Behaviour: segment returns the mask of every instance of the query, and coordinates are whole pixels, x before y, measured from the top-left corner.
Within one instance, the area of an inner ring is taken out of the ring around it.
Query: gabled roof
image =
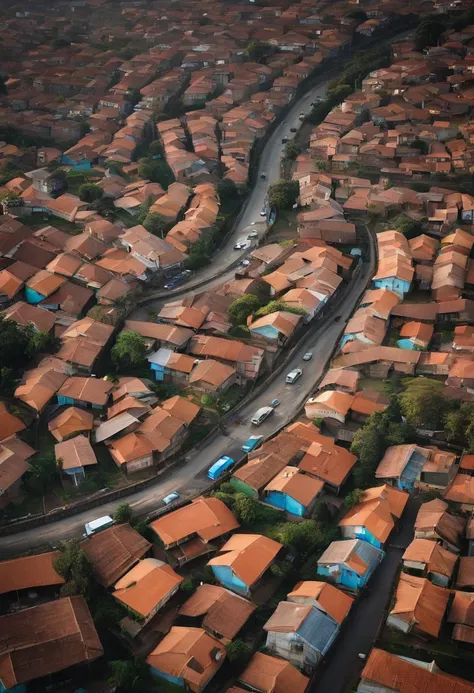
[[[450,578],[454,570],[458,556],[450,551],[446,550],[434,540],[416,538],[409,544],[402,557],[403,561],[422,563],[425,564],[427,572],[438,573]]]
[[[450,596],[450,590],[432,584],[428,579],[401,573],[397,587],[395,603],[389,614],[407,623],[412,627],[433,637],[438,636]]]
[[[305,693],[309,683],[309,679],[298,671],[289,661],[258,652],[253,657],[242,674],[238,677],[238,681],[254,690],[260,691],[263,693]]]
[[[308,507],[323,489],[323,482],[317,479],[308,476],[301,473],[297,467],[285,466],[266,486],[263,492],[279,492],[292,498],[305,507]]]
[[[75,469],[97,464],[97,460],[94,452],[88,438],[82,434],[65,441],[55,444],[55,457],[58,464],[60,460],[60,467],[62,470]]]
[[[331,616],[336,622],[340,624],[348,614],[354,602],[353,598],[335,587],[329,583],[317,581],[303,581],[297,583],[292,591],[287,594],[287,600],[302,603],[314,603]]]
[[[173,569],[162,561],[152,558],[146,558],[140,561],[115,584],[113,596],[135,612],[146,618],[150,613],[180,585],[184,578],[175,573]]]
[[[229,566],[238,578],[248,586],[252,586],[263,574],[271,564],[281,549],[281,544],[262,535],[252,534],[234,534],[224,545],[221,549],[221,553],[208,562],[208,566]]]
[[[203,583],[199,586],[196,591],[184,604],[179,611],[179,615],[190,617],[204,616],[202,623],[203,627],[231,640],[240,630],[256,608],[253,603],[221,586]]]
[[[26,589],[35,588],[46,586],[64,584],[64,579],[54,570],[54,562],[60,555],[60,551],[55,551],[8,560],[0,561],[0,594]]]
[[[92,430],[94,420],[93,413],[78,407],[69,407],[64,410],[48,423],[48,429],[53,436],[60,442],[72,435],[79,432]]]

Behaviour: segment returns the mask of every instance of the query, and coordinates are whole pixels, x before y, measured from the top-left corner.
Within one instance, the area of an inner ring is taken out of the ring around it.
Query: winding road
[[[254,397],[230,420],[225,433],[219,432],[212,437],[204,449],[186,458],[186,463],[173,469],[154,485],[126,497],[135,514],[146,515],[162,506],[161,499],[172,491],[178,491],[183,498],[190,497],[205,489],[209,482],[205,473],[210,464],[225,453],[236,459],[241,458],[240,445],[257,431],[266,437],[272,435],[292,420],[322,377],[343,329],[355,308],[372,275],[375,264],[374,240],[364,225],[358,225],[358,232],[361,242],[369,243],[370,260],[362,263],[349,283],[334,301],[327,315],[316,320],[288,359],[283,372],[276,376],[270,376],[265,390]],[[281,154],[283,150],[282,138],[292,136],[291,129],[300,127],[299,113],[309,111],[312,100],[325,95],[325,83],[315,87],[295,102],[285,120],[277,126],[265,147],[260,160],[257,181],[249,197],[243,214],[233,233],[210,267],[199,273],[200,288],[209,288],[234,276],[234,270],[224,271],[236,260],[235,240],[252,221],[258,221],[270,185],[279,179]],[[0,554],[5,555],[18,554],[39,546],[54,545],[64,538],[81,537],[85,523],[100,516],[113,513],[120,501],[113,501],[52,523],[0,537]],[[282,402],[275,413],[257,429],[249,423],[255,410],[268,404],[276,397]],[[156,296],[157,304],[165,297],[181,297],[191,292],[196,281],[188,284],[177,291],[165,293],[160,297]],[[296,367],[303,367],[303,376],[293,385],[285,384],[285,374]],[[301,362],[305,351],[312,351],[314,355],[310,362]],[[210,280],[202,287],[207,271]],[[267,174],[265,180],[259,176],[263,170]],[[140,315],[134,312],[133,316],[136,320]],[[148,303],[146,310],[154,307]]]

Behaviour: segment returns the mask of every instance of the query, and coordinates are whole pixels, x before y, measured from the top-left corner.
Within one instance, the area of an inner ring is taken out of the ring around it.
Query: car
[[[271,400],[270,406],[274,408],[278,407],[280,404],[280,400],[276,398]]]
[[[239,265],[239,267],[244,267],[244,268],[249,266],[250,264],[250,260],[244,259]]]
[[[168,284],[164,285],[164,288],[168,290],[172,289],[176,286],[178,282],[176,280],[172,280],[174,281],[167,283]]]
[[[251,420],[251,424],[258,426],[270,416],[274,413],[274,408],[271,406],[266,406],[259,409],[254,415]]]
[[[303,372],[302,369],[298,368],[287,374],[285,380],[287,384],[292,384],[296,382],[301,376]]]
[[[260,175],[260,176],[262,179],[266,179],[267,174],[265,173],[267,172],[262,172]]]
[[[83,535],[84,538],[87,538],[93,535],[110,527],[115,524],[114,520],[109,516],[104,516],[97,519],[87,523],[84,526],[85,531]]]
[[[247,237],[248,240],[256,238],[258,238],[258,233],[257,231],[253,231],[249,233]]]
[[[219,478],[222,474],[234,464],[234,459],[228,456],[224,455],[217,460],[209,469],[207,472],[207,476],[212,480]]]
[[[283,137],[281,141],[284,145],[285,144],[289,141],[289,138],[287,137]]]
[[[180,494],[177,492],[172,492],[166,496],[162,499],[163,504],[168,505],[174,502],[180,498]]]
[[[265,217],[266,217],[267,213],[266,211],[266,207],[264,206],[261,210],[260,212],[260,216]]]
[[[340,321],[342,316],[340,315],[339,315],[334,318],[334,322],[338,322]]]
[[[313,355],[312,352],[306,352],[303,357],[303,361],[309,361],[311,360]]]
[[[295,133],[297,132],[297,128],[290,128],[290,132]]]
[[[259,435],[261,436],[252,436],[241,446],[241,450],[246,453],[252,452],[254,450],[263,442],[265,436]]]
[[[233,246],[234,250],[239,250],[245,248],[245,244],[240,242],[238,242]]]

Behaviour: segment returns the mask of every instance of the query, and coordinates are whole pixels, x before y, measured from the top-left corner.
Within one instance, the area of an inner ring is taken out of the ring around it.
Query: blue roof
[[[339,625],[331,618],[326,614],[314,606],[297,631],[298,635],[310,645],[324,655],[329,648],[336,634],[339,629]]]

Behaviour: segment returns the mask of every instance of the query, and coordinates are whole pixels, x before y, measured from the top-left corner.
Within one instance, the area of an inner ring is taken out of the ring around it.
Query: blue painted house
[[[399,489],[410,492],[414,489],[415,483],[420,477],[424,466],[430,456],[430,450],[413,444],[390,446],[378,466],[376,472],[376,478],[394,486]]]
[[[189,379],[189,375],[198,361],[196,358],[186,354],[182,354],[166,348],[160,348],[159,350],[149,355],[147,359],[156,381],[161,382],[165,381],[169,382],[173,382],[186,388]]]
[[[299,517],[303,517],[307,510],[313,505],[324,486],[323,482],[315,478],[302,474],[297,467],[286,466],[279,474],[271,480],[263,490],[262,501],[288,513]]]
[[[282,547],[280,543],[261,535],[247,534],[234,534],[223,546],[219,555],[209,561],[207,565],[210,566],[217,580],[225,587],[237,593],[248,597],[255,586],[266,571],[272,564]]]
[[[378,565],[382,560],[385,554],[382,550],[361,539],[333,541],[318,561],[317,574],[330,579],[336,584],[357,592],[365,586]]]
[[[152,674],[158,678],[163,679],[187,691],[199,693],[203,690],[220,668],[226,656],[226,649],[224,644],[201,628],[181,627],[173,626],[168,633],[146,659]]]
[[[416,351],[427,350],[435,328],[431,325],[424,323],[411,321],[405,324],[404,324],[400,332],[400,338],[397,342],[397,346],[400,348]]]
[[[44,300],[55,292],[67,281],[66,278],[49,272],[45,270],[41,270],[27,280],[25,288],[25,297],[27,302],[33,305],[37,304]]]
[[[310,674],[329,650],[340,630],[340,626],[333,618],[314,606],[286,601],[282,601],[263,628],[267,633],[266,646],[271,655],[276,655],[291,662],[295,666],[305,673]]]
[[[377,234],[377,240],[379,260],[377,273],[373,279],[374,288],[384,288],[393,291],[403,298],[410,290],[414,272],[411,252],[408,241],[404,235],[398,231],[389,230]]]
[[[257,319],[247,326],[252,334],[261,336],[273,342],[282,342],[288,339],[293,333],[303,316],[283,311],[277,311]]]
[[[104,410],[108,403],[111,391],[115,386],[109,381],[92,377],[73,376],[67,379],[60,388],[57,393],[57,398],[58,404],[100,410]]]
[[[349,510],[339,524],[343,538],[348,539],[361,539],[378,548],[382,548],[388,539],[395,526],[395,521],[401,517],[409,497],[408,493],[385,484],[385,485],[368,489],[363,493],[358,503]]]

